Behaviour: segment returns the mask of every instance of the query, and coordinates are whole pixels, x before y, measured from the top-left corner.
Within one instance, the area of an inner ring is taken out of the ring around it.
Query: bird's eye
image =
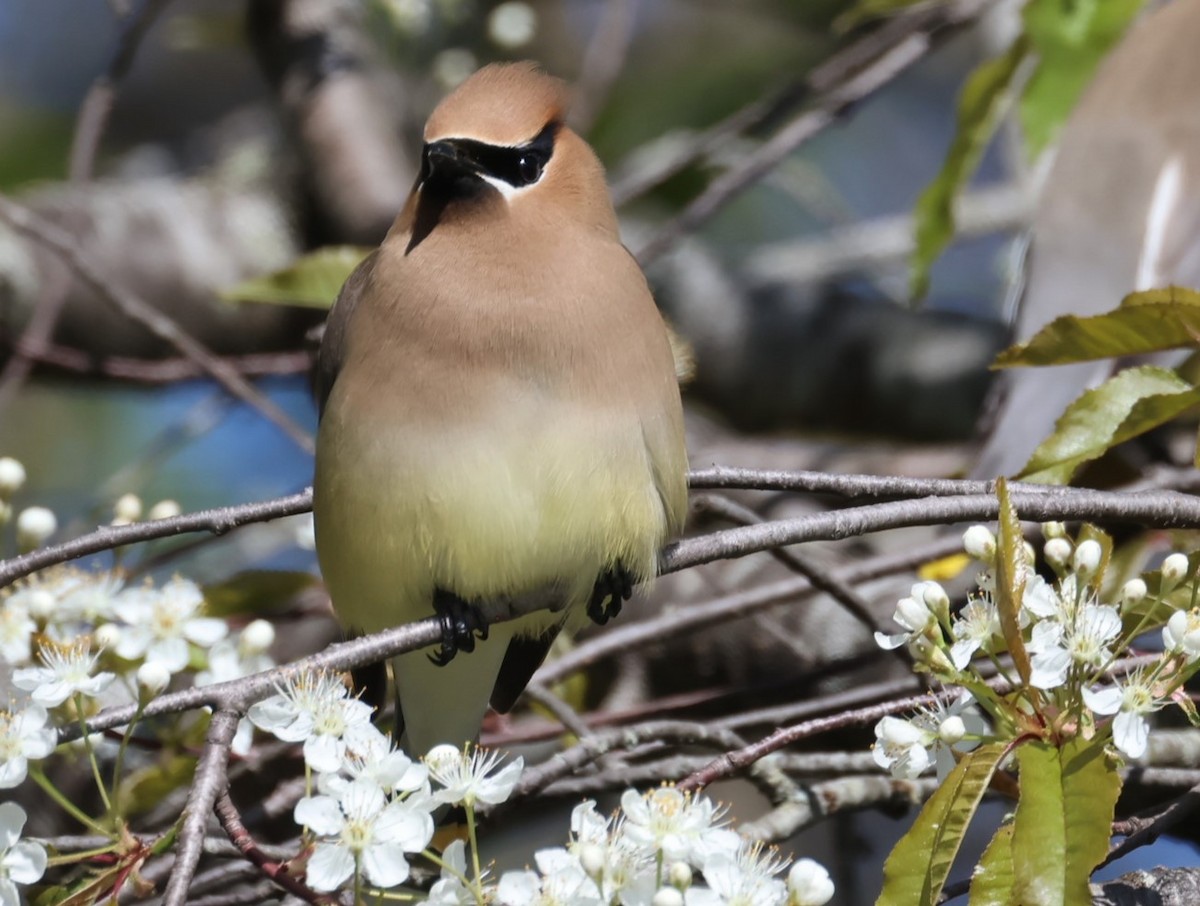
[[[543,167],[543,163],[538,155],[526,153],[519,157],[517,169],[522,185],[527,185],[537,181],[540,177]]]

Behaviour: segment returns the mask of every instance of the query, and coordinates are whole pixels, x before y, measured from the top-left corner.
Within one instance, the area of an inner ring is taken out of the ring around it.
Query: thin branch
[[[102,301],[169,344],[199,367],[227,391],[250,406],[276,425],[305,451],[312,452],[314,447],[310,434],[267,396],[251,384],[234,368],[213,353],[180,327],[178,323],[133,294],[109,282],[88,258],[74,238],[67,232],[36,214],[32,210],[0,195],[0,219],[36,241],[53,253]]]
[[[926,54],[934,45],[934,33],[969,22],[988,8],[987,0],[961,0],[905,17],[902,23],[869,35],[832,58],[811,81],[821,84],[834,72],[836,81],[826,86],[812,104],[746,157],[739,166],[720,175],[673,220],[666,225],[637,252],[637,259],[645,267],[661,256],[683,236],[707,221],[742,191],[759,181],[803,144],[831,124],[851,107],[894,79]],[[881,41],[880,33],[886,36],[887,44]]]
[[[869,603],[848,583],[840,581],[833,570],[827,569],[808,556],[787,549],[775,549],[769,552],[779,562],[808,580],[814,589],[825,593],[838,603],[871,634],[880,627]],[[762,524],[765,520],[751,509],[721,495],[705,494],[693,499],[695,503],[735,524],[746,525]],[[914,663],[913,657],[905,645],[893,650],[898,657],[911,667]]]
[[[755,587],[684,607],[665,608],[661,616],[613,627],[543,666],[535,675],[536,681],[552,684],[607,658],[655,643],[668,636],[673,638],[741,618],[792,599],[803,600],[816,591],[807,578],[793,578]],[[921,563],[938,559],[961,550],[961,540],[948,538],[931,545],[912,548],[900,554],[889,554],[856,562],[832,572],[838,582],[850,585],[909,569]]]
[[[230,710],[218,710],[212,716],[203,750],[196,767],[176,844],[176,861],[163,897],[164,906],[183,906],[187,903],[189,888],[203,850],[206,828],[210,813],[218,796],[227,786],[226,770],[232,741],[235,736],[240,715]]]
[[[522,694],[548,711],[565,729],[580,739],[593,734],[584,717],[562,698],[551,691],[546,685],[535,679],[528,684]]]
[[[219,823],[235,846],[270,879],[290,893],[309,903],[331,906],[337,902],[336,898],[315,892],[289,872],[287,866],[270,858],[264,853],[243,822],[241,814],[225,789],[217,798],[214,807]]]
[[[25,345],[23,339],[18,342],[17,351],[25,355],[35,363],[79,375],[96,376],[142,384],[158,385],[190,380],[205,376],[204,370],[192,360],[185,358],[148,359],[117,356],[97,356],[79,349],[50,344],[40,350]],[[313,357],[305,350],[216,357],[245,377],[286,376],[308,373]]]
[[[311,488],[299,493],[260,502],[215,508],[158,520],[139,522],[121,526],[106,526],[86,535],[0,562],[0,588],[41,569],[92,554],[110,550],[130,544],[196,532],[204,532],[221,535],[241,526],[304,513],[311,509]]]
[[[78,184],[91,179],[96,150],[110,113],[117,85],[131,66],[142,37],[167,0],[145,0],[140,9],[126,16],[118,46],[106,72],[94,81],[77,115],[70,154],[68,176],[72,183]],[[70,275],[56,271],[43,280],[33,311],[17,343],[13,354],[0,373],[0,409],[6,407],[29,374],[36,356],[49,345],[70,290]]]
[[[844,474],[814,471],[760,470],[719,466],[689,472],[689,487],[694,490],[750,490],[828,494],[852,499],[865,498],[885,500],[995,494],[995,481],[946,479],[936,478],[931,479],[857,474]],[[1056,494],[1068,495],[1078,491],[1068,487],[1016,482],[1008,482],[1009,492]]]
[[[715,532],[705,536],[682,540],[666,546],[660,559],[660,573],[669,573],[721,559],[734,558],[762,550],[817,540],[839,540],[893,528],[995,520],[1000,509],[995,496],[969,495],[956,498],[934,498],[873,504]],[[1146,492],[1139,495],[1079,489],[1051,493],[1013,492],[1011,500],[1022,521],[1079,521],[1132,523],[1147,527],[1179,529],[1200,527],[1200,499],[1174,492]]]
[[[762,245],[749,257],[742,270],[753,285],[776,283],[817,283],[849,273],[877,270],[883,265],[908,259],[916,247],[914,215],[906,213],[887,216],[834,228],[817,236]],[[1028,224],[1032,214],[1033,200],[1024,188],[1013,184],[964,192],[955,203],[955,238],[961,240],[1022,229]]]
[[[69,177],[72,182],[86,181],[91,178],[98,148],[114,104],[117,86],[130,70],[142,39],[170,0],[142,0],[138,7],[127,14],[121,24],[121,32],[116,49],[105,72],[94,80],[77,115],[69,160]]]
[[[752,744],[725,753],[682,781],[678,787],[683,790],[699,790],[720,779],[732,776],[751,766],[754,762],[790,744],[815,735],[847,727],[864,725],[876,722],[883,717],[929,704],[931,700],[948,699],[957,693],[943,692],[907,697],[785,727]]]
[[[1112,846],[1104,859],[1096,868],[1101,868],[1136,849],[1153,843],[1163,834],[1200,809],[1200,785],[1195,785],[1182,796],[1172,802],[1160,812],[1148,818],[1129,819],[1123,822],[1114,822],[1113,833],[1124,835],[1124,839]]]
[[[585,135],[595,120],[626,59],[633,35],[640,0],[607,0],[600,20],[585,51],[579,77],[576,82],[570,117],[572,128]]]

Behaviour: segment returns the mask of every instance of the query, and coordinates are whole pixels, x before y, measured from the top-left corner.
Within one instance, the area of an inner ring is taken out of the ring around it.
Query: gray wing
[[[327,319],[312,378],[314,395],[317,402],[319,415],[323,411],[344,359],[347,327],[361,295],[370,281],[378,254],[378,249],[367,256],[354,270],[343,285]]]

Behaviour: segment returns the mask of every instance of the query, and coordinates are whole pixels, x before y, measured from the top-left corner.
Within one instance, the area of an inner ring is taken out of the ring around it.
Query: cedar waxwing
[[[1173,284],[1200,287],[1200,40],[1200,0],[1175,0],[1138,21],[1104,62],[1065,126],[1035,215],[1027,283],[1014,330],[1016,340],[1023,342],[1060,314],[1095,315],[1115,308],[1128,292]],[[1004,396],[973,473],[978,478],[1019,473],[1039,443],[1051,433],[1059,416],[1076,397],[1113,374],[1113,361],[1105,360],[1046,368],[1021,368],[1002,373]]]
[[[348,279],[329,318],[318,361],[317,392],[322,412],[317,443],[314,509],[318,558],[338,619],[351,631],[370,632],[437,614],[443,619],[443,646],[436,656],[417,651],[392,660],[405,748],[417,755],[442,742],[459,745],[476,736],[488,702],[502,712],[512,706],[563,624],[584,612],[601,622],[614,614],[635,583],[653,576],[661,544],[682,527],[686,508],[686,459],[681,402],[668,333],[637,263],[621,243],[601,164],[587,144],[564,124],[565,86],[528,63],[485,66],[440,103],[426,123],[421,168],[414,189],[383,243]],[[470,605],[495,600],[545,600],[556,608],[481,630]]]

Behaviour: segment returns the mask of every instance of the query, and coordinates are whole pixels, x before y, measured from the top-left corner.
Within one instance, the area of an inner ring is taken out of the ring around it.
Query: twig
[[[1157,814],[1147,818],[1138,818],[1114,823],[1113,833],[1125,835],[1123,840],[1112,846],[1104,859],[1097,868],[1103,867],[1132,851],[1155,842],[1162,834],[1167,832],[1185,818],[1195,813],[1200,807],[1200,785],[1196,785]]]
[[[866,809],[891,803],[912,805],[924,801],[937,789],[939,782],[935,776],[910,780],[900,780],[885,776],[847,776],[813,784],[805,788],[804,795],[778,805],[768,813],[752,821],[741,823],[737,829],[742,836],[762,842],[776,842],[784,840],[815,823],[836,813]]]
[[[190,359],[179,357],[163,359],[147,359],[118,356],[96,356],[82,350],[51,344],[39,350],[24,344],[23,338],[18,344],[17,351],[24,354],[35,363],[81,375],[96,376],[143,384],[165,384],[194,379],[205,375],[204,370]],[[216,357],[245,377],[284,376],[306,373],[311,367],[312,355],[303,350]]]
[[[580,739],[592,735],[592,730],[578,712],[559,696],[555,694],[545,685],[535,679],[526,686],[523,694],[547,710],[568,731]]]
[[[699,790],[720,779],[735,775],[761,758],[797,741],[836,729],[873,723],[885,716],[927,705],[933,700],[947,700],[957,693],[942,692],[909,697],[808,721],[781,729],[754,743],[725,753],[679,783],[680,790]]]
[[[295,494],[265,501],[210,509],[162,519],[119,526],[106,526],[86,535],[0,562],[0,588],[41,569],[85,556],[135,543],[195,532],[204,532],[221,535],[241,526],[304,513],[311,509],[311,489]]]
[[[289,873],[287,866],[266,856],[245,826],[240,813],[225,789],[217,798],[214,807],[219,823],[235,846],[272,881],[306,902],[316,904],[336,904],[336,898],[315,892],[297,878]]]
[[[640,0],[607,0],[598,25],[585,51],[579,77],[576,81],[570,117],[572,128],[581,133],[587,133],[601,109],[605,100],[625,61],[633,35]]]
[[[776,549],[769,552],[775,559],[793,571],[806,578],[815,590],[822,591],[836,601],[870,633],[879,629],[879,624],[868,603],[850,584],[840,581],[833,570],[827,569],[810,558],[790,550]],[[735,524],[756,525],[765,521],[758,513],[722,495],[706,494],[693,499],[695,503]],[[911,667],[915,661],[905,645],[892,650]]]
[[[749,258],[742,270],[753,284],[782,283],[815,283],[848,273],[856,273],[910,257],[916,245],[913,214],[900,214],[834,228],[818,237],[783,241],[761,246]],[[1021,229],[1028,223],[1032,213],[1032,201],[1028,192],[1019,186],[1005,185],[966,192],[956,202],[954,223],[956,239],[965,239]]]
[[[163,897],[164,906],[184,906],[188,899],[188,891],[203,850],[205,831],[211,810],[218,796],[227,786],[226,770],[230,747],[236,732],[240,714],[227,710],[218,710],[212,716],[206,737],[205,745],[195,770],[176,845],[176,861]]]
[[[69,177],[72,182],[86,181],[91,178],[97,151],[114,103],[117,85],[127,74],[131,68],[141,40],[170,0],[142,0],[137,9],[130,11],[121,24],[121,32],[116,49],[105,72],[96,78],[91,85],[77,116],[69,159]]]
[[[995,493],[995,482],[978,480],[932,479],[856,474],[844,474],[814,471],[759,470],[719,466],[689,472],[689,487],[694,490],[753,490],[829,494],[847,498],[898,499],[958,496]],[[1076,489],[1060,486],[1015,482],[1008,482],[1009,492],[1056,494],[1072,494]]]
[[[731,731],[714,729],[699,723],[680,721],[653,721],[646,723],[595,734],[581,740],[578,744],[523,772],[510,798],[510,802],[538,793],[555,781],[570,775],[608,753],[620,749],[629,749],[648,743],[667,742],[685,745],[705,745],[724,748],[739,737]]]
[[[167,0],[146,0],[140,9],[126,18],[118,46],[106,72],[94,81],[77,115],[70,154],[68,176],[72,183],[83,183],[91,178],[96,149],[110,113],[117,85],[131,66],[141,39]],[[70,291],[70,276],[62,272],[54,272],[44,277],[32,314],[0,376],[0,409],[5,408],[29,374],[36,355],[48,346]]]
[[[683,236],[705,222],[742,191],[761,179],[804,143],[832,123],[849,108],[889,82],[926,54],[934,44],[933,33],[948,26],[959,26],[979,15],[988,5],[986,0],[960,0],[905,18],[902,28],[882,29],[889,41],[882,46],[879,34],[872,34],[838,54],[821,68],[821,74],[836,73],[836,80],[822,91],[813,104],[742,160],[741,165],[720,175],[673,220],[666,225],[637,252],[638,261],[645,267],[661,256]],[[814,77],[811,81],[819,83],[826,79]]]
[[[168,343],[202,369],[227,391],[256,410],[282,430],[304,450],[311,452],[315,449],[311,436],[272,400],[252,385],[234,368],[214,354],[185,331],[175,321],[133,294],[111,283],[96,269],[70,234],[21,205],[0,195],[0,219],[41,244],[62,260],[80,280],[103,301],[128,318]]]
[[[660,573],[668,573],[721,559],[734,558],[766,549],[817,540],[837,540],[895,528],[997,519],[999,506],[995,496],[967,495],[956,498],[933,498],[874,504],[720,531],[705,536],[678,541],[666,547],[660,559]],[[1137,495],[1079,489],[1051,493],[1013,492],[1011,500],[1021,519],[1028,521],[1065,521],[1122,522],[1157,528],[1194,528],[1200,526],[1200,499],[1172,492],[1148,492]]]

